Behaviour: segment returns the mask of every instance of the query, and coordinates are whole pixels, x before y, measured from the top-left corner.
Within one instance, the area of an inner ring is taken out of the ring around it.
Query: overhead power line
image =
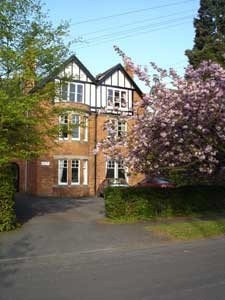
[[[166,20],[165,22],[152,23],[146,24],[148,25],[140,26],[136,27],[125,30],[118,31],[107,34],[102,35],[94,37],[86,41],[89,42],[90,42],[98,40],[103,40],[114,37],[114,36],[118,37],[125,34],[133,33],[137,33],[142,32],[143,29],[147,29],[156,27],[162,25],[164,25],[176,22],[176,21],[188,19],[194,16],[190,15],[187,16],[187,15],[179,18]]]
[[[81,49],[86,48],[92,46],[96,46],[110,42],[116,43],[117,41],[129,38],[135,36],[137,36],[137,33],[134,34],[126,35],[119,38],[109,39],[105,41],[100,41],[96,43],[94,43],[87,45],[79,47],[76,49]],[[145,34],[150,34],[150,33],[158,31],[167,29],[172,28],[185,24],[189,23],[189,21],[185,21],[187,22],[179,22],[170,26],[165,26],[153,29],[154,30],[150,30],[144,31],[139,33],[138,36]]]
[[[138,13],[145,11],[151,10],[158,9],[166,7],[169,7],[182,4],[185,3],[193,2],[196,0],[184,0],[186,1],[171,2],[173,3],[161,5],[157,6],[149,7],[141,9],[136,10],[126,11],[122,13],[109,15],[107,16],[96,18],[85,19],[85,20],[73,23],[71,24],[74,25],[78,25],[86,23],[97,22],[108,19],[122,16],[127,15]]]
[[[129,27],[129,26],[138,24],[145,23],[145,22],[155,20],[167,18],[171,16],[174,16],[179,15],[179,16],[183,13],[191,13],[191,12],[195,13],[195,11],[193,10],[183,10],[178,12],[166,15],[157,16],[157,17],[143,19],[139,21],[126,23],[124,24],[120,24],[119,26],[107,27],[103,29],[98,30],[79,34],[81,37],[91,35],[98,33],[107,31],[111,30],[115,30],[116,28],[120,28]]]

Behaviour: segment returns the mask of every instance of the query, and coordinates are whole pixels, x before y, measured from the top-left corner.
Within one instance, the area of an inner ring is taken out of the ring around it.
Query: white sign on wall
[[[50,164],[50,162],[48,161],[41,161],[41,166],[49,166]]]

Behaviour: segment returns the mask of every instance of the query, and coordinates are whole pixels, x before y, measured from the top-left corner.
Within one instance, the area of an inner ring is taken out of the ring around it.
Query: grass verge
[[[170,239],[183,240],[201,239],[206,238],[224,235],[225,233],[225,218],[220,218],[213,220],[197,220],[185,222],[179,222],[167,224],[162,224],[156,225],[146,226],[146,229],[150,231],[154,234],[165,236]]]

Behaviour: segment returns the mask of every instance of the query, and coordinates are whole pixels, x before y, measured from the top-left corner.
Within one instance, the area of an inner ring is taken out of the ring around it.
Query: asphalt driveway
[[[224,252],[225,238],[183,243],[170,243],[153,236],[145,230],[145,223],[131,224],[104,224],[104,205],[103,200],[98,198],[74,199],[34,198],[29,197],[17,196],[17,211],[20,219],[24,224],[19,230],[0,234],[0,300],[139,300],[223,300],[225,293],[225,278],[224,273],[225,267]]]
[[[104,219],[104,202],[102,198],[87,198],[77,199],[47,198],[31,197],[22,195],[18,195],[16,201],[16,207],[18,216],[21,223],[23,223],[22,228],[12,232],[0,234],[0,258],[9,258],[32,257],[47,255],[55,255],[69,253],[76,251],[96,251],[100,249],[148,247],[163,241],[158,237],[152,236],[145,229],[146,223],[132,224],[105,224]]]

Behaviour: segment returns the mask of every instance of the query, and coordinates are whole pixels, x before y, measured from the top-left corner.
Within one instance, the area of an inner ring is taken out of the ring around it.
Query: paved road
[[[68,200],[67,209],[63,212],[55,203],[53,208],[50,200],[43,202],[43,208],[40,200],[32,202],[33,210],[33,215],[30,220],[25,213],[27,222],[20,231],[0,235],[0,300],[6,300],[99,300],[155,300],[159,299],[178,300],[225,300],[225,238],[221,238],[187,243],[173,243],[157,239],[144,230],[144,224],[134,225],[118,225],[102,224],[97,221],[102,215],[102,202],[87,199],[86,203]],[[45,202],[50,208],[45,207]]]

